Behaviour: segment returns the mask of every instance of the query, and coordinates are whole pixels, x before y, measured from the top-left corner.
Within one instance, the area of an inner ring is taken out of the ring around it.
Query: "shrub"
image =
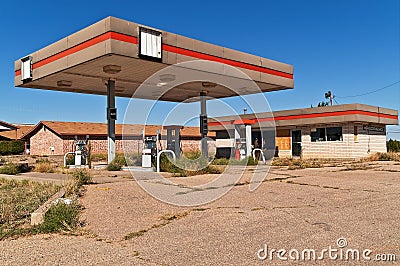
[[[13,155],[20,154],[24,152],[24,142],[20,140],[13,140],[9,141],[0,141],[0,155]]]
[[[88,170],[84,169],[77,169],[72,172],[72,176],[76,182],[78,187],[89,184],[92,182],[92,178]]]
[[[116,154],[116,156],[113,161],[113,163],[117,164],[121,166],[126,166],[127,164],[127,162],[125,158],[124,154]]]
[[[160,171],[165,172],[175,173],[179,173],[182,172],[182,169],[178,167],[170,161],[165,153],[162,153],[160,156]]]
[[[91,162],[107,161],[107,154],[90,154],[90,158]]]
[[[187,158],[191,160],[199,159],[201,156],[202,155],[200,151],[189,151],[191,152],[186,152],[185,151],[184,156]]]
[[[19,163],[17,166],[20,173],[30,172],[31,171],[33,167],[29,166],[28,163]]]
[[[0,174],[15,175],[19,173],[20,173],[20,171],[17,165],[13,163],[8,163],[0,167]]]
[[[378,160],[381,161],[389,161],[393,158],[392,157],[389,153],[380,153],[376,154],[378,155]]]
[[[51,206],[47,213],[45,214],[44,221],[41,225],[38,226],[38,230],[43,233],[58,232],[67,230],[68,231],[75,229],[78,222],[79,205],[73,203],[68,205],[62,202],[60,202],[55,205]]]
[[[116,156],[112,162],[107,166],[107,170],[112,171],[120,171],[124,166],[128,165],[127,161],[124,155],[125,154],[116,154]],[[129,165],[134,165],[133,158],[131,162],[131,158],[127,158],[129,159]]]
[[[219,159],[214,159],[212,162],[213,165],[228,165],[230,163],[230,159],[224,158],[217,158]]]
[[[109,171],[120,171],[122,167],[121,165],[114,162],[110,162],[112,163],[108,164],[107,169]]]
[[[252,156],[248,156],[248,157],[241,160],[241,163],[243,160],[243,164],[246,165],[251,166],[258,165],[258,160],[253,158]]]
[[[68,154],[66,158],[66,165],[75,165],[75,156],[72,154]]]
[[[136,153],[132,153],[130,154],[125,154],[126,161],[126,165],[128,166],[141,165],[141,156],[140,156]]]
[[[217,174],[221,173],[221,170],[215,167],[208,165],[207,158],[200,158],[194,154],[194,159],[191,159],[183,157],[178,160],[175,164],[169,160],[166,154],[162,154],[160,158],[160,171],[173,173],[176,176],[182,176],[180,177],[189,176],[207,174]]]
[[[67,183],[64,186],[66,193],[64,193],[68,196],[72,195],[79,194],[79,191],[82,185],[86,185],[91,183],[92,182],[92,178],[88,170],[84,169],[76,169],[72,171],[71,176],[72,174],[72,179],[69,179]]]

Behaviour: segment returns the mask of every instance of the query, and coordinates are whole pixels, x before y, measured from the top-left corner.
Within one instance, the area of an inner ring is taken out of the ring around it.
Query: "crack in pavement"
[[[180,195],[181,195],[195,192],[221,188],[229,187],[242,186],[251,184],[260,183],[259,181],[255,182],[254,182],[244,181],[246,182],[242,182],[234,183],[219,187],[212,186],[212,187],[199,188],[195,188],[184,186],[181,187],[189,189],[191,190],[184,192],[179,192],[175,194]],[[302,177],[300,176],[291,175],[283,174],[276,174],[279,175],[283,175],[287,177],[280,177],[269,179],[262,180],[261,183],[268,182],[273,182],[277,181],[281,182],[285,180],[287,180],[293,178]]]
[[[329,189],[340,190],[349,192],[354,191],[360,191],[374,193],[379,193],[380,191],[370,189],[354,190],[346,188],[334,187],[333,186],[321,185],[305,183],[302,183],[289,180],[290,181],[286,181],[286,183],[291,184],[304,186],[319,187],[317,188]]]
[[[173,213],[165,214],[160,217],[161,223],[157,223],[152,225],[148,228],[146,229],[142,229],[138,231],[130,233],[124,236],[122,240],[128,240],[142,236],[146,233],[153,229],[160,228],[169,224],[173,221],[181,219],[187,216],[192,212],[199,212],[207,210],[211,208],[195,208],[179,213]]]

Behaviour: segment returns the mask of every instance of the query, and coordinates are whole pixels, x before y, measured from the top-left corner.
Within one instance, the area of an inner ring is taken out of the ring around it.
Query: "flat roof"
[[[226,116],[209,118],[209,130],[220,130],[234,128],[234,124],[256,124],[261,127],[264,125],[270,127],[271,125],[271,121],[274,121],[276,127],[289,126],[302,126],[320,124],[345,123],[352,122],[371,123],[389,125],[398,125],[398,111],[396,110],[362,104],[345,104],[339,105],[321,107],[297,109],[277,111],[264,113],[240,115],[241,116]]]
[[[107,91],[105,84],[105,80],[111,77],[117,79],[115,95],[122,97],[131,97],[140,84],[154,73],[168,66],[193,60],[205,60],[222,63],[236,67],[249,76],[260,88],[264,92],[293,88],[293,66],[283,63],[189,38],[113,17],[108,17],[29,55],[32,59],[32,80],[21,81],[21,59],[15,61],[15,86],[21,87],[94,94],[106,95]],[[162,56],[159,62],[144,59],[138,55],[139,31],[140,27],[161,32]],[[161,96],[160,100],[181,102],[189,98],[198,96],[200,91],[204,90],[201,82],[193,82],[180,85]],[[210,97],[217,98],[236,96],[234,92],[223,86],[218,85],[207,90]],[[107,65],[116,65],[121,66],[121,72],[112,75],[104,73],[102,68]],[[158,99],[154,94],[150,92],[136,97],[148,99]],[[250,90],[242,92],[246,94],[255,93]]]

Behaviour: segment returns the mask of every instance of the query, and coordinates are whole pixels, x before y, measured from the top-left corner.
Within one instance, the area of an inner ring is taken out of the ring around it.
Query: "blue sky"
[[[356,102],[386,107],[400,110],[400,83],[374,93],[362,96],[343,98],[347,96],[359,95],[382,88],[400,80],[400,0],[342,0],[328,1],[306,0],[302,1],[290,0],[288,1],[249,1],[245,2],[225,1],[151,1],[151,5],[146,1],[72,1],[57,3],[57,1],[7,1],[2,4],[2,15],[0,19],[2,27],[2,46],[0,52],[0,120],[15,123],[36,123],[41,120],[105,122],[105,111],[106,97],[98,96],[17,88],[13,87],[13,64],[14,60],[39,49],[110,15],[219,45],[288,63],[295,66],[295,88],[291,90],[267,93],[266,96],[273,110],[277,110],[308,107],[324,100],[324,92],[332,90],[339,104]],[[118,116],[120,123],[129,99],[117,98]],[[400,127],[390,126],[388,132],[400,132]],[[392,133],[390,137],[400,139],[400,133]],[[165,109],[171,108],[172,104],[165,104]]]

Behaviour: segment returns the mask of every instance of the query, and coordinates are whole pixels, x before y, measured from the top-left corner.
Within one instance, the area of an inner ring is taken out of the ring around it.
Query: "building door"
[[[302,147],[301,142],[301,130],[292,130],[292,156],[295,157],[299,157],[301,154]]]

